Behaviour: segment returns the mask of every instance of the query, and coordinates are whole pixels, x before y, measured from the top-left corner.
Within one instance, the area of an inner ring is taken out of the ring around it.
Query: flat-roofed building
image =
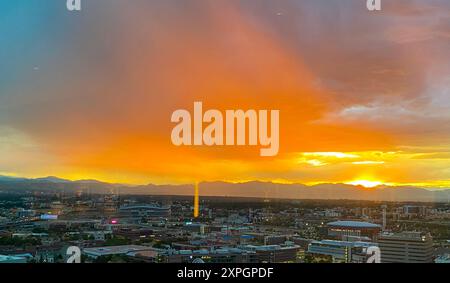
[[[445,263],[450,264],[450,254],[443,254],[445,255],[441,255],[437,256],[434,262],[437,263]]]
[[[258,263],[260,262],[258,257],[254,251],[248,251],[237,248],[232,248],[222,247],[224,248],[208,250],[207,249],[193,250],[166,250],[162,252],[160,258],[162,262],[171,263],[188,263],[197,262],[201,261],[207,263]]]
[[[333,262],[358,263],[362,263],[367,261],[368,257],[366,252],[367,248],[377,246],[377,243],[367,242],[344,241],[328,240],[323,240],[321,241],[314,241],[309,244],[307,252],[309,254],[317,256],[327,256],[331,258]]]
[[[147,246],[131,245],[123,245],[121,246],[107,246],[103,247],[87,248],[83,249],[83,254],[84,254],[89,257],[95,259],[99,257],[113,255],[125,255],[131,252],[140,252],[148,250],[152,250],[152,248]]]
[[[7,263],[25,263],[27,262],[27,258],[23,257],[14,256],[10,256],[0,255],[0,264]]]
[[[154,250],[145,250],[143,251],[138,251],[134,252],[134,251],[127,253],[127,255],[129,258],[131,262],[140,262],[151,263],[155,263],[159,262],[160,254],[158,251]]]
[[[348,240],[352,237],[367,237],[372,240],[375,241],[377,237],[381,230],[381,226],[380,225],[367,222],[353,221],[334,221],[336,222],[331,222],[327,224],[328,230],[328,236],[332,237],[338,240]]]
[[[121,216],[132,217],[167,217],[171,215],[171,208],[168,206],[161,206],[154,204],[147,205],[143,204],[144,205],[129,205],[121,206],[119,210],[119,212]]]
[[[404,232],[400,233],[380,234],[378,241],[381,252],[381,263],[429,263],[433,262],[433,241],[431,235],[418,232]]]
[[[258,258],[259,262],[264,263],[279,263],[296,262],[299,253],[301,249],[301,247],[297,245],[269,245],[259,246],[247,245],[240,248],[249,251],[255,252]]]

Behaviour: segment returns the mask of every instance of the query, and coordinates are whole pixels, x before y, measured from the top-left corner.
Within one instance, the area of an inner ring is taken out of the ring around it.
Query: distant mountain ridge
[[[372,189],[368,189],[358,186],[343,184],[322,184],[310,186],[302,184],[282,184],[267,182],[252,181],[243,183],[213,182],[204,182],[199,184],[201,196],[240,197],[291,199],[333,199],[385,201],[406,201],[429,202],[450,202],[450,189],[437,190],[433,191],[415,187],[398,187],[382,186]],[[132,185],[114,184],[93,180],[84,180],[72,181],[55,177],[50,177],[31,179],[15,177],[0,176],[0,191],[5,190],[45,190],[68,191],[87,191],[100,194],[120,191],[121,194],[158,195],[178,195],[193,196],[194,188],[192,184],[178,185],[157,185],[153,184],[143,185]]]

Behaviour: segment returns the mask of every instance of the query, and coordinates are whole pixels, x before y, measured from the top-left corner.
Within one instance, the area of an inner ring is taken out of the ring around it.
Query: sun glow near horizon
[[[357,186],[361,186],[365,188],[375,188],[382,185],[386,185],[386,184],[380,181],[361,180],[360,180],[354,180],[356,181],[347,182],[346,184]]]

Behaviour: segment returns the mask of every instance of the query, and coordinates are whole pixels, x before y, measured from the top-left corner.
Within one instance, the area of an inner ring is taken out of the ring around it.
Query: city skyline
[[[58,3],[35,1],[2,3],[0,31],[6,42],[0,48],[0,175],[36,178],[50,175],[72,180],[93,179],[115,183],[138,184],[182,184],[206,181],[300,183],[305,184],[338,183],[358,185],[368,188],[380,186],[412,186],[434,189],[450,188],[450,66],[450,2],[441,0],[421,1],[385,1],[382,11],[368,12],[365,1],[220,1],[136,1],[131,4],[120,1],[98,0],[84,3],[83,11],[71,13]],[[206,109],[280,109],[280,148],[277,157],[259,157],[259,147],[175,147],[169,138],[173,127],[169,117],[177,109],[191,109],[194,101],[202,101]]]

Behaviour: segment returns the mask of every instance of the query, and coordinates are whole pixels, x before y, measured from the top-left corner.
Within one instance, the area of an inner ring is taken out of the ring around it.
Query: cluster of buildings
[[[361,263],[367,262],[370,256],[368,249],[375,246],[380,250],[382,263],[408,263],[449,262],[450,256],[449,230],[450,224],[450,208],[447,204],[438,206],[409,204],[370,205],[362,208],[336,201],[335,205],[316,205],[294,201],[273,205],[270,201],[249,203],[227,199],[202,201],[198,218],[193,218],[192,200],[185,198],[153,198],[107,195],[84,196],[78,195],[64,197],[44,194],[23,197],[11,207],[0,207],[0,262],[66,262],[68,246],[80,247],[83,262],[123,262],[178,263],[200,262],[213,263],[277,263],[328,262]],[[422,223],[431,223],[429,227],[419,228]]]
[[[417,232],[407,232],[405,231],[396,233],[388,232],[382,232],[382,226],[375,224],[366,222],[350,221],[337,221],[328,223],[329,238],[335,239],[331,240],[314,241],[309,244],[308,253],[319,257],[324,256],[330,258],[332,262],[361,263],[367,261],[368,254],[366,252],[369,247],[379,247],[382,263],[432,263],[434,260],[434,254],[433,239],[429,233]]]
[[[187,250],[165,249],[156,249],[148,246],[129,245],[115,246],[87,248],[82,251],[90,261],[94,261],[102,257],[116,255],[125,256],[130,262],[165,263],[183,263],[202,262],[225,263],[253,263],[288,262],[294,262],[297,257],[300,247],[295,245],[273,245],[257,246],[247,245],[236,247],[228,247],[205,249]]]

